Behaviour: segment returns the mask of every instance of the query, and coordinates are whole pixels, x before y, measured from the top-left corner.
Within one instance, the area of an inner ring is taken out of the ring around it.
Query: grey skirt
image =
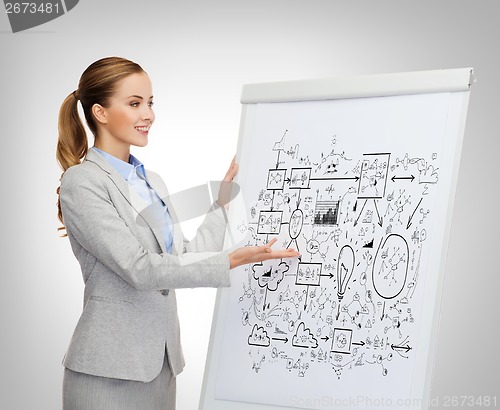
[[[107,378],[77,372],[64,368],[63,385],[63,410],[175,410],[176,398],[176,380],[173,376],[168,363],[167,355],[165,354],[163,367],[160,373],[155,379],[148,383],[136,381]]]

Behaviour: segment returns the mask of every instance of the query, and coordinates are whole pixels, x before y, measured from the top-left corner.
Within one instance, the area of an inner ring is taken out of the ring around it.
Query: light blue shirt
[[[172,234],[173,230],[172,220],[167,207],[156,192],[150,185],[145,174],[144,166],[137,158],[130,154],[128,163],[120,159],[93,146],[94,147],[90,147],[100,153],[124,178],[128,183],[131,188],[135,190],[151,209],[157,223],[161,230],[167,252],[171,254],[173,238]]]

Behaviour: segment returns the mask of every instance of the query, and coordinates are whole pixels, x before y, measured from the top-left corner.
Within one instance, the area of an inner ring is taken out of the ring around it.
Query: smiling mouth
[[[143,127],[133,127],[136,129],[141,132],[148,132],[150,128],[150,126],[145,126]]]

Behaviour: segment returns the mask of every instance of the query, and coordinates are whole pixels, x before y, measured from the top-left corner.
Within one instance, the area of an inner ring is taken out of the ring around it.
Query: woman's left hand
[[[234,156],[232,161],[228,170],[223,180],[220,185],[218,198],[217,203],[220,207],[224,207],[227,209],[231,198],[232,182],[238,171],[238,164],[235,162],[236,156]]]

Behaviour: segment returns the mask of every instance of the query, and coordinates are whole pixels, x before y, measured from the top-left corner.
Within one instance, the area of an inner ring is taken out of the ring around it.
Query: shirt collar
[[[128,182],[134,171],[139,174],[145,178],[144,164],[131,154],[129,154],[129,161],[128,163],[94,146],[91,148],[98,152],[123,176]]]

